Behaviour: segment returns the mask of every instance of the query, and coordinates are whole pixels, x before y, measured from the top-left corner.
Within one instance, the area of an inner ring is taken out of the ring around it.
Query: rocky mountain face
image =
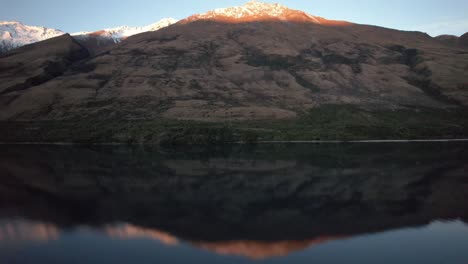
[[[267,4],[254,1],[243,6],[211,11],[205,14],[195,15],[157,31],[138,34],[95,56],[72,64],[61,74],[45,82],[31,84],[11,73],[19,70],[10,63],[27,56],[18,51],[0,58],[0,66],[11,65],[8,73],[3,71],[0,84],[1,95],[0,120],[40,120],[167,119],[213,121],[292,119],[326,104],[352,105],[371,111],[378,109],[396,110],[401,109],[453,109],[468,105],[468,52],[466,48],[449,46],[423,33],[403,31],[320,18],[276,4]],[[22,85],[23,89],[14,89],[15,85]]]

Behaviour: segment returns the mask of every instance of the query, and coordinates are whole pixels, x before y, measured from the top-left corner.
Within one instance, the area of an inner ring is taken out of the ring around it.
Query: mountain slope
[[[0,56],[0,78],[3,82],[0,88],[0,104],[3,106],[7,105],[13,101],[24,92],[31,88],[45,83],[54,78],[63,74],[68,68],[68,66],[75,62],[88,57],[88,51],[74,40],[70,35],[66,34],[50,39],[21,47],[6,53]],[[45,106],[51,104],[47,102],[47,98],[53,99],[47,95],[48,91],[42,91],[40,96],[32,100]]]
[[[461,47],[468,48],[468,33],[465,33],[465,34],[459,37],[458,36],[450,35],[441,35],[434,38],[445,44],[456,47]]]
[[[468,49],[468,32],[466,33],[460,37],[459,42],[463,47],[467,47]]]
[[[447,44],[447,45],[456,46],[458,45],[458,41],[459,37],[454,35],[441,35],[434,38],[441,42]]]
[[[380,111],[413,111],[417,114],[428,109],[437,113],[463,109],[468,105],[467,75],[468,53],[466,49],[448,46],[424,33],[400,31],[373,26],[326,20],[278,5],[254,2],[241,7],[220,10],[192,16],[166,28],[133,36],[104,52],[70,67],[64,75],[37,86],[15,93],[15,99],[0,106],[0,120],[22,121],[39,120],[173,120],[209,121],[294,120],[303,118],[327,105],[351,106],[360,110],[359,125],[374,126],[383,119],[371,114]],[[419,116],[412,119],[406,114],[400,116],[401,126],[408,121],[413,129],[431,126],[431,122]],[[441,125],[464,133],[467,129],[458,121],[449,121],[445,116],[439,120]],[[51,107],[33,99],[39,96],[55,98]],[[8,83],[0,82],[0,90],[8,90]],[[393,130],[394,123],[378,124]],[[306,119],[313,123],[320,120]]]
[[[65,34],[65,33],[59,30],[42,27],[32,26],[28,26],[16,21],[0,21],[0,53],[2,53],[15,48],[40,41],[59,36]]]

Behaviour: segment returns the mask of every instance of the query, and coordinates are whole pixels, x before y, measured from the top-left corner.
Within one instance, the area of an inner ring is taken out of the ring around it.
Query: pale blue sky
[[[76,1],[56,0],[0,0],[0,20],[17,20],[29,25],[37,25],[60,29],[67,32],[90,31],[123,25],[140,26],[152,23],[164,17],[184,18],[192,14],[203,12],[216,8],[233,6],[245,4],[246,0],[170,0],[163,1],[147,0],[80,0]],[[446,34],[460,35],[468,31],[468,0],[394,0],[390,1],[366,0],[284,0],[271,1],[269,0],[265,2],[277,2],[295,9],[299,9],[309,13],[331,19],[339,19],[359,23],[376,25],[406,30],[419,30],[433,35]]]

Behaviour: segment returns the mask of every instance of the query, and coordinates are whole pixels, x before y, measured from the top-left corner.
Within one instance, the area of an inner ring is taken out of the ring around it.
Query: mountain
[[[42,27],[32,26],[25,25],[19,22],[13,21],[0,21],[0,53],[22,46],[36,42],[38,42],[65,34],[65,33],[59,30]]]
[[[436,36],[435,39],[449,45],[453,46],[457,46],[458,44],[459,37],[454,35],[439,35],[441,36]]]
[[[459,37],[458,36],[450,35],[441,35],[434,38],[437,39],[437,40],[445,44],[457,47],[463,47],[467,48],[468,46],[468,33],[465,33],[465,34]]]
[[[0,120],[25,121],[109,122],[113,120],[165,122],[169,120],[207,122],[233,122],[242,128],[231,135],[253,131],[268,139],[288,138],[303,139],[434,137],[456,137],[468,135],[468,120],[465,109],[468,104],[468,52],[466,48],[447,45],[422,32],[411,32],[325,19],[279,5],[253,1],[239,7],[220,9],[189,17],[177,23],[154,32],[147,32],[129,37],[120,43],[97,55],[70,65],[64,74],[38,85],[29,84],[12,73],[17,69],[12,66],[10,73],[0,78],[1,103]],[[155,135],[143,136],[139,131],[116,133],[116,127],[111,134],[120,136],[114,139],[97,132],[105,140],[123,140],[128,137],[141,141],[170,136],[184,137],[193,134],[175,125],[169,132],[167,124],[156,128],[147,128]],[[24,89],[16,90],[10,87],[11,79],[24,84]],[[9,60],[15,61],[20,52],[0,59],[0,66]],[[246,121],[264,122],[253,127]],[[142,126],[127,126],[119,129],[136,129]],[[92,128],[80,125],[70,130]],[[210,134],[197,129],[200,135]],[[89,131],[81,135],[93,134]],[[220,138],[215,136],[206,140]]]
[[[69,34],[65,34],[58,37],[49,39],[44,41],[24,46],[13,50],[3,56],[0,56],[1,60],[0,67],[0,77],[4,82],[0,91],[1,105],[8,105],[10,101],[15,99],[15,94],[20,93],[30,88],[47,82],[64,73],[72,63],[79,61],[89,56],[88,51],[77,42]],[[37,100],[42,100],[39,96]]]
[[[95,32],[77,32],[70,35],[75,36],[85,37],[91,35],[98,35],[104,37],[110,38],[114,40],[114,42],[119,42],[127,37],[145,32],[155,31],[168,26],[177,22],[177,20],[170,18],[165,18],[157,22],[146,26],[140,27],[136,27],[122,26],[114,28],[100,30]]]
[[[123,26],[115,28],[101,30],[94,32],[79,32],[70,34],[93,53],[97,52],[130,36],[144,32],[151,31],[155,31],[177,22],[174,18],[165,18],[155,23],[141,27],[135,27]],[[55,37],[66,34],[60,30],[34,26],[28,26],[18,22],[12,22],[7,21],[3,22],[0,22],[0,54],[15,48]]]
[[[459,43],[464,47],[468,47],[468,32],[466,33],[459,38]]]
[[[250,22],[266,20],[274,20],[287,21],[324,24],[336,23],[337,24],[348,24],[348,22],[327,20],[321,17],[314,16],[298,10],[293,10],[285,6],[278,4],[269,4],[253,0],[242,6],[233,7],[216,9],[202,14],[198,14],[191,16],[184,20],[184,22],[190,22],[198,20],[212,20],[230,22]]]
[[[173,24],[177,22],[177,20],[170,18],[165,18],[157,22],[146,26],[140,27],[135,27],[123,26],[115,28],[107,29],[100,30],[95,32],[81,32],[73,33],[72,36],[79,42],[83,45],[87,47],[90,52],[94,54],[103,50],[108,47],[120,42],[125,39],[133,35],[139,34],[144,32],[148,32],[155,31]]]

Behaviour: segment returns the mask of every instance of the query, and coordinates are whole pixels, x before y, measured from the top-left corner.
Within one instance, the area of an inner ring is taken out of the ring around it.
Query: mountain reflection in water
[[[183,263],[199,261],[206,263],[246,263],[253,261],[296,263],[316,262],[321,263],[418,263],[466,263],[468,259],[468,173],[468,145],[464,143],[414,143],[408,144],[351,144],[235,146],[209,149],[163,149],[117,146],[0,146],[0,263],[101,263],[105,262],[126,263],[133,261],[140,263]],[[78,252],[86,255],[86,259],[78,259]],[[82,248],[77,252],[72,245]]]

